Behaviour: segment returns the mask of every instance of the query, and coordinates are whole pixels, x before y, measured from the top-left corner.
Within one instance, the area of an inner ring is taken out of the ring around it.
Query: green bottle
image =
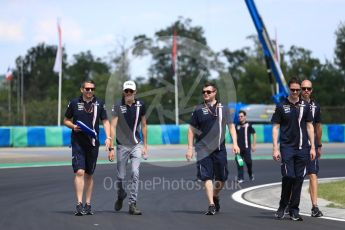
[[[240,167],[241,166],[242,168],[243,164],[243,160],[241,156],[239,155],[241,154],[237,154],[236,157],[236,159]]]

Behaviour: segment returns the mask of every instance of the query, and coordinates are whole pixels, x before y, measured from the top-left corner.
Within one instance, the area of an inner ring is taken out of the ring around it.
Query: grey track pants
[[[117,182],[118,196],[123,196],[124,192],[123,182],[126,175],[126,167],[130,159],[131,161],[131,178],[129,186],[129,190],[130,194],[129,199],[129,204],[136,203],[137,199],[138,192],[139,178],[139,167],[140,167],[143,145],[140,143],[131,147],[120,145],[117,146]]]

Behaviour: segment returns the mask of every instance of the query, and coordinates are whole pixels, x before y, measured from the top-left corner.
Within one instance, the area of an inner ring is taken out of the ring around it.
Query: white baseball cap
[[[134,81],[128,81],[124,82],[123,86],[123,90],[128,89],[134,90],[135,92],[136,88],[136,85]]]

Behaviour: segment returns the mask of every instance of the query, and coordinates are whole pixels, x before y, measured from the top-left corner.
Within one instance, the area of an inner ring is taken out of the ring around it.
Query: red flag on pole
[[[8,67],[8,69],[6,73],[6,80],[11,81],[13,79],[13,75],[12,71],[10,67]]]
[[[58,32],[58,36],[59,42],[57,52],[54,66],[53,70],[58,73],[62,72],[62,34],[60,24],[58,21],[57,26]]]
[[[172,60],[173,68],[174,74],[176,70],[177,54],[177,35],[176,30],[174,30],[173,39],[172,55]]]

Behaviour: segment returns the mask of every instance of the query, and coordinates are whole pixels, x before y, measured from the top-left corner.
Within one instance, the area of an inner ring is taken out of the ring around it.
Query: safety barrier
[[[10,126],[8,127],[0,127],[0,147],[14,147],[65,146],[70,146],[70,141],[71,131],[69,128],[62,126],[61,127],[55,126],[33,126],[29,127],[19,126]],[[148,145],[173,144],[187,144],[187,140],[188,124],[178,126],[174,125],[148,125]],[[325,124],[322,127],[323,132],[322,139],[323,143],[332,142],[345,142],[345,124]],[[263,125],[253,125],[254,129],[256,130],[258,143],[268,143],[272,142],[272,137],[271,133],[272,125],[267,124]],[[100,128],[100,142],[104,144],[105,136],[103,128]],[[226,142],[231,144],[231,139],[227,131],[226,138]]]

